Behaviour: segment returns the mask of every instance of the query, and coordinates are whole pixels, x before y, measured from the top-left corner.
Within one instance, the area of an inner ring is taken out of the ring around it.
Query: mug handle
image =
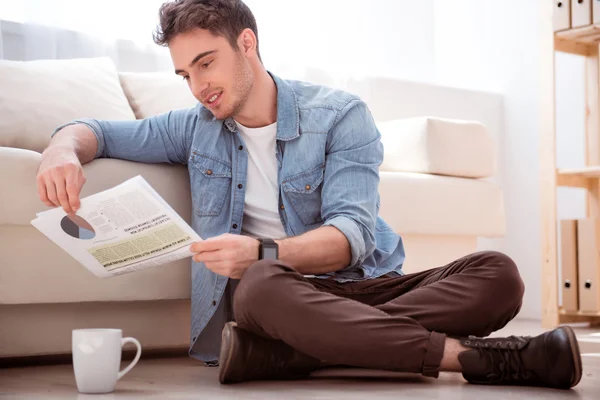
[[[137,352],[135,357],[131,363],[128,366],[118,373],[117,380],[119,380],[135,366],[139,360],[141,356],[141,346],[140,342],[136,339],[132,337],[126,337],[121,340],[121,347],[122,347],[127,343],[131,343],[135,344],[137,348]]]

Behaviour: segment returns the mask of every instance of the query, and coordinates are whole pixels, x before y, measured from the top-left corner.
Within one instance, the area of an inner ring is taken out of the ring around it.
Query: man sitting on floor
[[[81,165],[101,156],[150,163],[182,163],[189,167],[193,206],[193,228],[206,240],[192,245],[192,355],[211,365],[219,365],[222,384],[259,379],[297,379],[325,366],[340,365],[417,373],[436,378],[440,371],[460,371],[468,382],[488,384],[523,384],[570,388],[578,383],[582,374],[581,359],[575,335],[569,327],[561,327],[536,337],[482,338],[505,326],[520,310],[524,288],[516,265],[507,255],[489,251],[466,255],[448,265],[413,274],[403,274],[404,250],[401,238],[379,217],[378,170],[384,156],[380,136],[366,104],[354,95],[316,85],[283,79],[266,70],[260,58],[256,22],[250,10],[241,0],[180,0],[163,4],[155,42],[168,47],[177,73],[185,80],[200,103],[192,109],[178,110],[137,121],[74,120],[58,127],[48,148],[44,151],[37,178],[41,200],[75,213],[85,179]]]

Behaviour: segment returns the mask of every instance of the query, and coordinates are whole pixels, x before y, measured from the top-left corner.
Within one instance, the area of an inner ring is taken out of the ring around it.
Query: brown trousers
[[[486,336],[506,325],[521,309],[524,286],[515,263],[503,253],[485,251],[469,255],[444,266],[418,273],[347,283],[305,277],[282,262],[263,260],[250,267],[239,283],[233,299],[233,309],[238,326],[263,336],[283,341],[297,350],[330,364],[385,370],[421,373],[426,376],[438,377],[446,337]]]

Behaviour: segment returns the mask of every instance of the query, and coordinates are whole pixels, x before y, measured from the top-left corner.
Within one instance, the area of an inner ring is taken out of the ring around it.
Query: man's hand
[[[74,213],[80,208],[80,192],[86,180],[84,176],[83,168],[75,152],[67,148],[57,146],[48,148],[42,155],[42,160],[39,167],[36,179],[38,188],[38,194],[41,200],[47,205],[51,207],[56,206],[62,206],[66,213]]]
[[[195,253],[193,260],[197,262],[204,262],[208,269],[220,275],[236,279],[240,279],[249,267],[258,260],[259,241],[253,238],[246,236],[231,234],[223,234],[191,245],[190,250]]]

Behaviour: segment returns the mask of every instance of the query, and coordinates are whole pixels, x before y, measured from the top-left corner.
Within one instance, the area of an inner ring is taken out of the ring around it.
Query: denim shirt
[[[380,134],[365,103],[356,96],[342,91],[298,81],[284,80],[271,74],[277,88],[277,113],[276,156],[278,165],[279,213],[287,236],[296,236],[325,225],[334,226],[347,237],[351,250],[351,263],[338,272],[317,276],[344,282],[370,279],[393,272],[401,273],[405,255],[402,240],[379,216],[379,167],[383,160],[383,147],[380,141]],[[208,109],[199,104],[191,109],[178,110],[136,121],[108,121],[92,119],[79,119],[58,127],[54,133],[66,125],[84,123],[96,134],[98,143],[97,157],[115,158],[147,163],[180,163],[188,166],[193,209],[192,228],[204,239],[227,233],[240,234],[242,227],[248,156],[234,119],[217,120]],[[231,288],[226,277],[214,274],[203,263],[192,262],[191,319],[191,338],[190,355],[210,364],[218,361],[220,342],[220,331],[231,315]]]

